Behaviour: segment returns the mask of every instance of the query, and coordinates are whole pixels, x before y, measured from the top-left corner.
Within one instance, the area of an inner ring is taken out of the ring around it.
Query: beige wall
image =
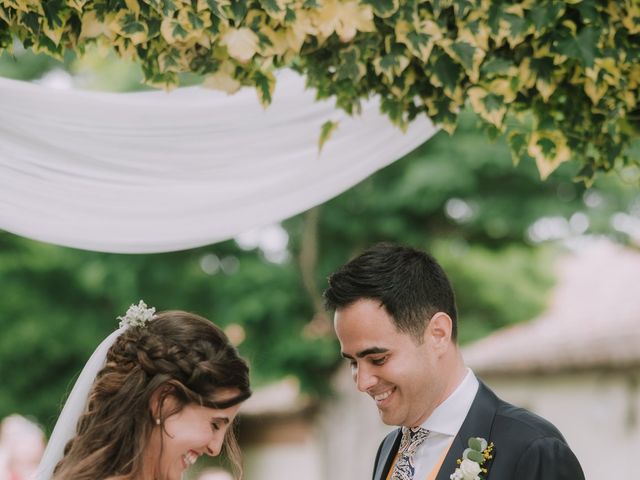
[[[560,429],[582,465],[587,480],[605,480],[617,478],[635,478],[640,447],[640,369],[636,368],[625,372],[579,373],[529,377],[514,376],[510,378],[479,375],[499,396],[505,400],[528,409],[548,419]]]

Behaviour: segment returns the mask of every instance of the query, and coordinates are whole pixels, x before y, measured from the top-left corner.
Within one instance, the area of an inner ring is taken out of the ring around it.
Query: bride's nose
[[[224,439],[224,435],[214,435],[211,440],[207,445],[206,451],[209,456],[217,456],[221,453],[222,446]]]

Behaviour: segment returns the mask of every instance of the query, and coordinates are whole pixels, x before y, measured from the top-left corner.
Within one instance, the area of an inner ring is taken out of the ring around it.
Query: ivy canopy
[[[122,57],[139,61],[148,84],[168,88],[178,85],[181,72],[194,72],[203,76],[205,85],[232,92],[244,85],[255,86],[262,103],[269,104],[275,83],[274,70],[287,66],[303,73],[320,98],[335,97],[339,107],[357,113],[360,98],[379,94],[383,111],[401,128],[423,113],[450,132],[455,128],[458,113],[466,103],[480,116],[488,135],[506,134],[514,161],[533,158],[543,179],[562,163],[573,159],[582,165],[580,176],[588,180],[598,171],[640,164],[637,145],[640,128],[640,2],[636,0],[513,0],[46,0],[0,0],[0,49],[10,50],[16,37],[28,48],[60,57],[68,49],[82,54],[89,45],[114,50]]]

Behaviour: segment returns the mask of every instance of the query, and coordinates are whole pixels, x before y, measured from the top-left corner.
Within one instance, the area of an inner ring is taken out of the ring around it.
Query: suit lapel
[[[486,439],[490,444],[491,440],[491,432],[499,400],[482,382],[480,382],[478,391],[469,411],[460,429],[453,442],[436,478],[436,480],[449,480],[450,475],[454,472],[457,467],[456,460],[461,458],[470,437],[480,437]]]
[[[384,439],[375,467],[375,471],[373,480],[385,480],[387,476],[392,463],[398,450],[401,438],[401,431],[400,427],[390,434]]]

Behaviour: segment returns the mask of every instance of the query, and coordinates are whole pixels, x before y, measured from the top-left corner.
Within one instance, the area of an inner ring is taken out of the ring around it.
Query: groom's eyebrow
[[[368,355],[375,354],[387,353],[389,350],[385,348],[379,347],[371,347],[358,352],[354,355],[358,358],[363,358]],[[353,357],[341,351],[342,356],[347,359],[353,359]]]

